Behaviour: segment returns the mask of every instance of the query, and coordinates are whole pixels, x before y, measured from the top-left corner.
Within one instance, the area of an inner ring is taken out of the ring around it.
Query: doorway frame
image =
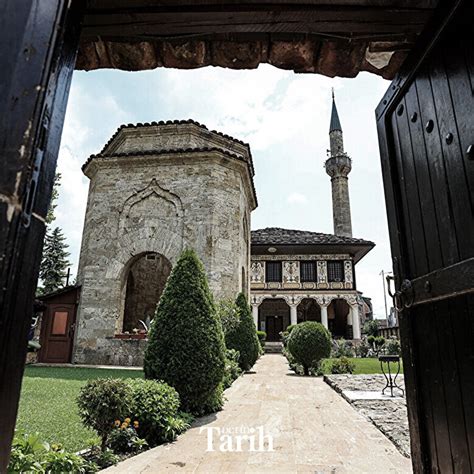
[[[79,41],[83,3],[64,0],[31,0],[20,2],[7,2],[2,11],[12,19],[4,33],[8,41],[0,60],[7,82],[6,91],[8,95],[0,104],[4,110],[12,111],[2,116],[0,133],[4,138],[2,145],[2,166],[5,173],[0,178],[0,249],[2,265],[0,269],[0,398],[0,472],[6,469],[15,425],[26,354],[27,339],[33,308],[33,301],[38,275],[45,228],[45,218],[51,196],[63,124]],[[376,111],[377,120],[393,105],[406,88],[411,76],[434,46],[461,5],[467,4],[467,0],[450,1],[441,0],[430,23],[418,40],[414,49],[402,68],[410,73],[397,75]],[[386,179],[384,183],[387,195],[387,210],[396,216],[390,180]],[[413,378],[415,369],[408,350],[404,350],[406,377]],[[413,454],[413,464],[418,470],[423,467],[422,455],[415,450]],[[415,417],[410,416],[410,429],[412,436],[420,436]],[[392,254],[401,245],[395,236],[392,241]],[[403,262],[395,261],[395,274],[403,274],[400,270]],[[409,347],[413,340],[408,340],[404,343]],[[414,397],[417,393],[408,393],[407,397]]]

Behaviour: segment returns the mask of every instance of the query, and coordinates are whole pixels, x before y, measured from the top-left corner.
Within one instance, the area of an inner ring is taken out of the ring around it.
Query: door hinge
[[[392,292],[391,285],[392,279],[387,278],[388,291],[393,300],[393,305],[398,312],[420,305],[468,294],[474,293],[474,257],[473,257],[447,267],[442,268],[412,280],[404,279],[401,284],[399,290]]]

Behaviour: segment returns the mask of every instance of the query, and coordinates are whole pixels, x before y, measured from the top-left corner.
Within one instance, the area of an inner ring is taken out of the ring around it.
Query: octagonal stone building
[[[90,156],[82,170],[90,180],[90,184],[77,280],[81,290],[73,355],[73,363],[141,365],[145,340],[123,336],[136,332],[153,314],[169,273],[183,249],[193,248],[204,263],[212,292],[217,299],[234,297],[240,291],[249,292],[250,240],[250,213],[257,205],[253,180],[254,170],[249,146],[243,142],[214,131],[194,121],[176,121],[121,126],[99,154]]]

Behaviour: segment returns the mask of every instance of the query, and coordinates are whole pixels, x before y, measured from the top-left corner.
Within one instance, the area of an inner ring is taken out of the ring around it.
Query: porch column
[[[323,326],[327,329],[328,329],[328,319],[327,306],[323,305],[320,306],[321,310],[321,322]]]
[[[293,325],[297,324],[297,307],[298,305],[293,304],[291,305],[290,306],[290,324]]]
[[[259,304],[256,304],[252,303],[252,314],[255,326],[257,329],[258,331],[259,329],[258,325],[258,321],[259,311],[258,313]]]
[[[361,339],[360,323],[359,314],[359,308],[357,304],[351,307],[352,321],[353,335],[353,339]]]

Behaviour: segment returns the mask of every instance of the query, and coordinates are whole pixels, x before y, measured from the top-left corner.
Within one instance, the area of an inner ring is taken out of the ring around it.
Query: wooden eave
[[[252,69],[265,62],[280,68],[329,76],[354,77],[361,71],[368,71],[390,79],[395,75],[415,40],[430,18],[438,0],[320,0],[226,1],[192,0],[180,1],[160,0],[88,0],[85,12],[79,54],[75,68],[86,70],[105,68],[140,70],[168,67],[188,69],[212,65],[236,69]]]

